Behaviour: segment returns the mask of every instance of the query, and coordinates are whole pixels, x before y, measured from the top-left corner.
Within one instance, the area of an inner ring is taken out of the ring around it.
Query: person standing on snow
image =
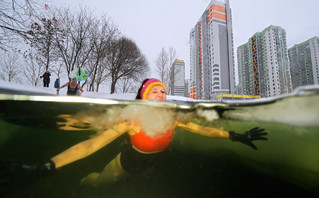
[[[39,77],[42,78],[43,78],[43,83],[44,87],[49,87],[50,79],[51,74],[50,73],[47,69],[46,72],[41,76]]]
[[[56,89],[60,87],[60,80],[61,79],[57,78],[54,84],[54,88],[56,88]],[[59,91],[57,91],[57,95],[59,95]]]

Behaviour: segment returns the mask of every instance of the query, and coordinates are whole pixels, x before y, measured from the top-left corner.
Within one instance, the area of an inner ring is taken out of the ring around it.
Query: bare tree
[[[44,66],[36,55],[36,50],[29,49],[28,51],[24,52],[23,56],[24,58],[24,66],[22,69],[23,73],[27,80],[31,85],[37,86],[39,82],[39,77],[42,73]]]
[[[52,72],[57,75],[58,78],[62,78],[60,77],[63,76],[63,71],[64,67],[63,63],[60,62],[59,64],[56,64],[52,66]]]
[[[32,15],[35,15],[35,11],[39,7],[35,0],[1,0],[0,3],[0,49],[6,51],[12,45],[14,41],[20,41],[20,37],[28,38],[29,34],[27,32],[27,28],[26,23]]]
[[[99,67],[97,69],[96,77],[93,79],[91,80],[94,80],[96,85],[96,87],[95,91],[98,92],[99,90],[100,85],[109,77],[109,74],[107,70],[107,61],[105,58],[101,63]]]
[[[90,74],[89,85],[89,91],[96,91],[98,92],[100,84],[107,79],[106,68],[106,55],[110,41],[114,38],[118,36],[119,32],[117,26],[113,25],[111,21],[104,16],[102,16],[100,21],[98,21],[94,24],[94,28],[90,29],[92,30],[91,34],[91,38],[93,45],[92,55],[90,58],[88,66],[88,70]]]
[[[170,45],[168,54],[169,58],[169,70],[168,75],[169,79],[168,84],[168,88],[167,92],[171,94],[172,94],[172,92],[174,88],[174,81],[177,71],[175,71],[176,69],[173,65],[174,61],[176,58],[176,50],[171,46]]]
[[[178,72],[178,68],[172,66],[176,58],[177,54],[175,49],[173,48],[175,47],[170,46],[168,52],[163,48],[162,48],[155,61],[156,68],[157,72],[160,77],[162,82],[167,85],[167,93],[172,94],[172,92],[174,88],[174,80]]]
[[[118,80],[131,76],[131,78],[135,74],[144,74],[149,71],[149,67],[147,62],[144,56],[140,51],[136,44],[131,40],[122,36],[121,38],[113,40],[110,44],[107,55],[107,60],[108,64],[107,65],[110,77],[111,77],[111,94],[115,92]]]
[[[159,76],[160,76],[160,80],[166,84],[167,82],[168,66],[168,62],[169,60],[168,55],[165,49],[163,47],[158,55],[155,61],[156,70]]]
[[[18,77],[19,77],[21,65],[17,54],[13,52],[7,52],[2,56],[2,60],[0,63],[1,67],[0,74],[0,78],[5,81],[12,82],[17,82],[19,81]]]
[[[57,34],[56,37],[58,52],[61,58],[65,65],[65,68],[67,72],[68,76],[74,69],[78,69],[83,68],[88,61],[92,51],[93,47],[91,40],[90,34],[93,23],[94,25],[94,20],[91,14],[85,9],[81,9],[77,14],[71,14],[70,10],[67,9],[60,11],[60,17],[59,15],[60,20],[67,21],[65,26],[64,34]]]
[[[37,50],[37,56],[42,57],[38,59],[41,60],[43,65],[44,65],[45,70],[48,70],[49,68],[50,63],[57,60],[58,55],[57,57],[56,43],[55,45],[56,39],[53,37],[62,33],[62,30],[60,29],[59,22],[55,17],[54,14],[50,13],[49,14],[45,13],[41,18],[39,16],[35,18],[34,22],[30,25],[30,28],[28,32],[30,36],[27,40],[31,47]]]
[[[127,77],[119,81],[119,88],[118,90],[122,93],[135,93],[137,90],[141,80],[139,80],[141,79],[137,80],[133,78]]]

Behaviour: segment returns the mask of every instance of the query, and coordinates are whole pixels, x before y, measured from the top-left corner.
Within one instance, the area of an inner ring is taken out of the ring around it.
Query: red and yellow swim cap
[[[166,88],[164,84],[159,80],[154,78],[152,78],[148,80],[144,83],[142,88],[140,92],[141,99],[147,99],[147,97],[150,91],[154,86],[158,85],[162,86],[165,90],[166,93]]]

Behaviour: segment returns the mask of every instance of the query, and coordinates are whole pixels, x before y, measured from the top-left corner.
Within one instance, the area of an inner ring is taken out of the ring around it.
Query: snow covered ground
[[[15,91],[20,92],[25,92],[25,94],[30,94],[35,93],[44,94],[57,95],[56,89],[53,88],[53,84],[49,85],[52,87],[37,87],[29,85],[18,84],[6,82],[0,80],[0,95],[5,90],[10,90],[10,94]],[[263,98],[251,100],[241,101],[227,101],[222,101],[230,104],[235,103],[257,103],[268,102],[272,101],[289,96],[296,95],[307,95],[312,90],[319,91],[319,85],[307,85],[309,86],[299,87],[291,93],[268,98]],[[123,100],[134,100],[137,93],[124,93],[126,94],[120,93],[110,94],[107,92],[87,92],[84,88],[84,92],[81,97],[100,98],[110,99]],[[185,97],[168,95],[167,100],[190,102],[212,102],[214,101],[197,100]],[[67,88],[60,89],[59,96],[66,96]]]
[[[1,94],[1,89],[3,90],[5,89],[20,92],[31,92],[43,94],[57,95],[57,91],[56,90],[51,83],[50,87],[39,87],[41,86],[35,87],[35,86],[19,84],[11,83],[3,81],[0,80],[0,92]],[[136,93],[124,93],[126,94],[120,93],[111,94],[104,92],[87,92],[84,88],[84,92],[82,95],[83,97],[100,98],[112,99],[125,100],[134,100],[136,95]],[[168,100],[187,101],[197,101],[195,100],[190,98],[178,96],[172,96],[168,95],[167,98]],[[67,89],[66,87],[62,89],[61,89],[59,93],[60,96],[66,96]]]

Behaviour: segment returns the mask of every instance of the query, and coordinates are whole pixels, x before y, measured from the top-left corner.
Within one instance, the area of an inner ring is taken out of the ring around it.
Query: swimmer
[[[81,86],[77,83],[77,81],[76,77],[73,77],[71,80],[71,82],[68,82],[61,86],[62,87],[57,88],[57,92],[59,92],[60,89],[63,88],[67,86],[68,87],[67,91],[67,95],[70,96],[75,96],[77,95],[81,96],[81,95],[84,91]],[[80,90],[80,93],[78,93],[78,90]]]
[[[241,134],[231,131],[226,131],[221,128],[204,127],[189,121],[185,123],[175,120],[171,128],[164,132],[153,137],[149,136],[146,131],[142,131],[138,122],[130,121],[131,122],[126,121],[116,124],[102,133],[88,140],[79,143],[52,158],[46,163],[39,165],[37,165],[39,170],[50,172],[81,159],[85,158],[109,144],[122,135],[126,133],[130,136],[130,144],[126,150],[116,156],[104,169],[101,173],[95,172],[90,174],[81,181],[82,184],[97,187],[115,180],[128,173],[135,174],[142,172],[157,159],[161,152],[165,151],[170,144],[175,134],[175,128],[178,127],[196,134],[213,138],[217,138],[228,139],[246,144],[256,150],[258,148],[251,142],[255,140],[267,140],[267,137],[262,137],[268,134],[263,130],[265,129],[254,128]],[[136,95],[136,99],[147,100],[153,100],[166,101],[166,87],[160,80],[153,78],[144,80]],[[25,166],[26,170],[29,167]],[[33,170],[36,167],[32,166]]]

